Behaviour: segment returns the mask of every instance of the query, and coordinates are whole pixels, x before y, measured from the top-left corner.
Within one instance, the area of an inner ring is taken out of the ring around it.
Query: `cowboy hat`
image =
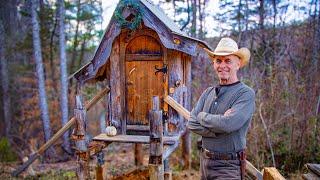
[[[214,51],[210,51],[209,49],[205,48],[204,49],[208,54],[211,58],[215,59],[215,56],[220,56],[235,55],[239,57],[240,59],[240,67],[242,67],[246,65],[249,61],[250,57],[250,52],[248,48],[242,48],[238,49],[238,45],[237,44],[233,39],[229,38],[222,38]]]

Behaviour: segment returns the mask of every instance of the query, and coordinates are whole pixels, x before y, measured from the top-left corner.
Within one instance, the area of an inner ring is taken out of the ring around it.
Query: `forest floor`
[[[144,158],[143,162],[143,166],[137,168],[134,164],[134,151],[132,144],[121,144],[113,143],[104,150],[105,156],[104,176],[106,179],[127,180],[140,179],[138,180],[148,179],[148,148],[145,144],[143,146]],[[18,162],[8,163],[0,163],[0,179],[76,179],[76,175],[75,171],[77,166],[76,160],[68,160],[70,161],[55,163],[43,163],[35,162],[29,170],[25,171],[17,178],[15,178],[10,175],[13,170],[18,167],[19,163]],[[199,171],[194,169],[187,171],[182,170],[182,160],[181,155],[179,156],[177,152],[172,155],[170,162],[172,171],[172,175],[174,180],[190,179],[200,179]],[[90,162],[90,177],[95,180],[95,166],[97,161],[93,158]]]
[[[120,180],[145,180],[149,179],[148,168],[148,158],[149,150],[147,145],[143,145],[143,149],[144,157],[142,166],[136,167],[134,163],[134,144],[124,144],[112,143],[104,150],[105,156],[105,164],[103,170],[105,179]],[[76,174],[77,162],[74,158],[66,162],[50,163],[40,163],[38,160],[32,164],[31,168],[25,171],[17,178],[11,176],[11,172],[19,166],[21,162],[0,163],[0,179],[71,179],[77,179]],[[200,171],[193,168],[190,170],[182,170],[182,161],[180,149],[177,149],[170,157],[170,165],[172,172],[172,176],[173,180],[195,180],[200,179]],[[95,169],[97,160],[93,158],[90,162],[90,175],[91,179],[95,179]],[[287,178],[293,180],[302,179],[300,172],[296,174],[292,174]],[[198,168],[197,164],[193,161],[192,167]]]

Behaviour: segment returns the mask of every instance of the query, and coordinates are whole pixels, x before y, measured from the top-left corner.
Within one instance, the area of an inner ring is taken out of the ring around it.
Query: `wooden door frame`
[[[121,78],[120,83],[124,86],[121,86],[125,88],[123,90],[124,98],[120,98],[122,99],[122,108],[123,106],[125,110],[123,113],[122,130],[126,135],[127,119],[127,113],[128,109],[127,100],[127,87],[125,83],[126,81],[126,63],[125,65],[126,59],[126,53],[127,47],[130,43],[134,39],[139,36],[148,36],[156,40],[160,46],[162,51],[162,63],[168,65],[167,58],[167,49],[162,43],[157,33],[153,30],[149,28],[142,28],[144,29],[139,29],[133,32],[131,32],[128,30],[123,30],[120,35],[120,62]],[[169,94],[168,93],[169,89],[168,88],[168,73],[163,75],[164,79],[163,88],[163,97],[164,97]],[[160,100],[163,102],[163,111],[168,112],[168,104],[163,101],[163,99]]]

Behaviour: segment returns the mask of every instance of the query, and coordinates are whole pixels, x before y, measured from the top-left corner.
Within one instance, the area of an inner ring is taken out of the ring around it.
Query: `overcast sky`
[[[305,7],[312,8],[308,6],[309,0],[282,0],[282,2],[278,4],[278,8],[286,4],[290,4],[287,9],[278,10],[283,11],[281,16],[278,17],[277,22],[283,22],[300,21],[309,16],[305,13],[309,11],[309,9],[304,9],[299,7]],[[220,36],[222,29],[220,27],[227,28],[228,24],[226,23],[217,22],[214,18],[215,14],[223,11],[219,9],[219,4],[218,0],[209,0],[206,6],[205,11],[208,15],[205,19],[205,30],[208,32],[207,37]],[[116,6],[119,0],[102,0],[103,8],[103,27],[107,27],[108,24]],[[148,0],[153,2],[154,4],[160,6],[169,17],[173,17],[173,8],[171,3],[163,3],[159,4],[159,0]]]

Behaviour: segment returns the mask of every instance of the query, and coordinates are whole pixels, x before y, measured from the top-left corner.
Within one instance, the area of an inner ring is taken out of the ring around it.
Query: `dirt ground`
[[[145,180],[149,179],[148,168],[148,157],[149,151],[147,145],[143,145],[143,152],[145,152],[144,157],[143,166],[137,168],[134,164],[134,157],[133,144],[121,144],[113,143],[104,150],[105,158],[105,164],[103,168],[104,175],[104,179],[113,180]],[[13,179],[53,179],[58,180],[63,179],[77,179],[76,174],[77,162],[74,158],[68,161],[56,163],[40,163],[37,161],[27,170],[22,173],[19,177],[12,177],[11,172],[16,169],[22,162],[4,163],[0,163],[0,180]],[[170,156],[170,166],[172,170],[172,180],[196,180],[200,179],[200,174],[198,170],[192,169],[187,171],[182,169],[182,161],[181,154],[178,150]],[[90,175],[91,179],[95,179],[95,167],[97,161],[94,156],[90,163]],[[293,174],[288,178],[293,180],[302,179],[300,172],[299,174]]]
[[[148,150],[147,146],[143,146],[144,152],[146,152],[144,156],[143,166],[137,168],[134,164],[133,144],[121,144],[113,143],[104,150],[105,156],[104,175],[105,179],[124,180],[133,180],[137,179],[141,180],[149,178],[147,164],[148,166]],[[20,164],[19,162],[9,163],[0,163],[0,179],[68,179],[76,179],[76,175],[75,171],[77,167],[77,163],[76,160],[68,160],[70,161],[56,163],[44,164],[37,162],[33,164],[29,169],[23,172],[20,176],[16,178],[11,176],[11,172]],[[199,173],[197,170],[183,171],[181,169],[182,166],[177,155],[173,154],[172,161],[171,159],[170,164],[172,171],[172,176],[174,180],[180,180],[191,179],[193,180],[200,179]],[[93,180],[95,177],[95,166],[97,161],[94,157],[90,162],[90,176]]]

